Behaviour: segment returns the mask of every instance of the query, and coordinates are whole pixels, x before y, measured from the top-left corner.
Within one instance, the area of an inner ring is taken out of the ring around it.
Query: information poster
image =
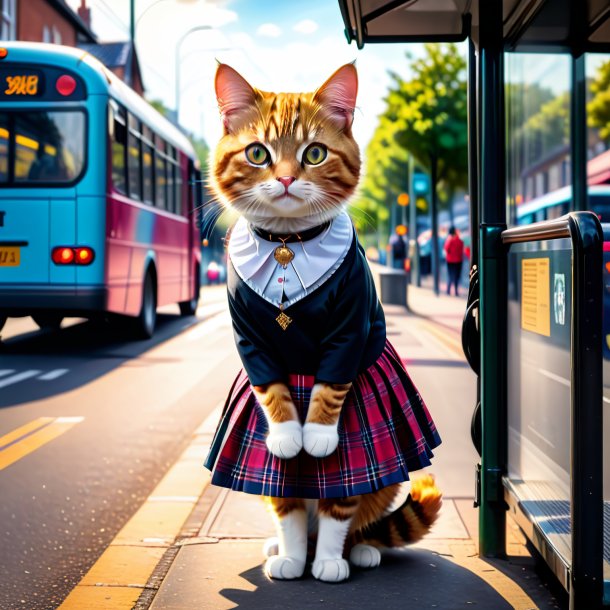
[[[546,336],[550,336],[550,258],[522,258],[521,305],[521,325],[523,329]]]

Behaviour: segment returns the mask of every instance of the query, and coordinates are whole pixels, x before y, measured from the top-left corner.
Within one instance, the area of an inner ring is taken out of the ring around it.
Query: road
[[[188,444],[195,430],[222,401],[239,366],[223,287],[204,288],[202,303],[195,318],[179,318],[177,308],[160,309],[156,334],[151,341],[126,342],[109,328],[76,319],[66,320],[59,331],[39,331],[30,319],[9,320],[2,332],[0,347],[0,556],[0,606],[1,610],[57,608],[142,504]],[[430,408],[444,440],[433,465],[446,498],[470,498],[473,492],[472,471],[477,458],[470,440],[469,423],[476,396],[474,376],[463,360],[457,329],[463,306],[458,302],[449,326],[414,316],[405,316],[405,309],[386,307],[388,336],[405,359],[409,371]]]
[[[59,331],[39,331],[30,318],[10,319],[2,332],[0,352],[0,608],[46,609],[57,607],[144,500],[187,444],[192,432],[222,400],[239,365],[230,328],[224,288],[206,288],[196,318],[181,318],[173,308],[160,309],[157,332],[151,341],[125,342],[108,328],[75,319],[66,320]]]

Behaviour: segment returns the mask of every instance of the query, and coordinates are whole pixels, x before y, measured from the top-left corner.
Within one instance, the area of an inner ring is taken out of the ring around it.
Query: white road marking
[[[75,424],[84,421],[85,417],[83,416],[64,416],[62,417],[57,417],[55,421],[58,423],[70,423]]]
[[[69,369],[57,369],[38,377],[39,380],[53,380],[63,375],[69,371]]]
[[[14,373],[16,371],[13,369],[6,369],[4,370],[0,370],[0,377],[3,376]]]
[[[11,376],[0,381],[0,388],[2,388],[19,382],[38,375],[42,372],[39,370],[29,370]]]

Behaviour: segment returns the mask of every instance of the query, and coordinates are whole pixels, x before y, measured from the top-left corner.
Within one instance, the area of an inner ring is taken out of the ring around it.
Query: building
[[[136,50],[129,41],[111,42],[99,42],[91,27],[90,12],[86,0],[82,0],[77,12],[70,7],[65,0],[4,0],[0,2],[1,14],[0,39],[52,43],[82,48],[97,58],[141,95],[145,93]]]

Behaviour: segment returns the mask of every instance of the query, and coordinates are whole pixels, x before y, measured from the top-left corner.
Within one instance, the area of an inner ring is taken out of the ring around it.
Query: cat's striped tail
[[[398,509],[379,520],[369,525],[356,534],[360,542],[375,546],[398,547],[418,541],[426,535],[437,518],[442,502],[442,494],[436,486],[432,475],[427,475],[412,481],[410,493],[405,502]]]

